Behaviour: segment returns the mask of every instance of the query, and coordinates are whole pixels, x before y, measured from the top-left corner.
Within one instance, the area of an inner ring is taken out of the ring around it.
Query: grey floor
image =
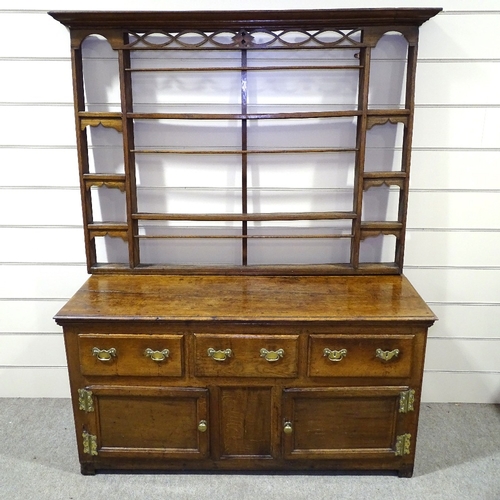
[[[76,452],[71,409],[69,400],[51,399],[0,399],[0,499],[17,500],[33,499],[37,500],[164,499],[227,500],[284,499],[311,500],[334,499],[386,500],[429,499],[500,500],[500,405],[464,405],[426,404],[422,406],[415,473],[412,479],[401,479],[391,475],[357,474],[309,475],[177,474],[99,474],[95,476],[80,476]]]

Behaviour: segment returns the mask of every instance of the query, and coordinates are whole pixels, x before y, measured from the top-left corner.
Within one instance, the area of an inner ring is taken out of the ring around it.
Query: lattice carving
[[[208,48],[224,48],[229,49],[256,48],[260,49],[269,47],[276,48],[299,48],[307,46],[329,48],[344,46],[362,47],[366,44],[360,43],[361,35],[361,30],[357,29],[344,31],[331,29],[327,30],[310,31],[295,29],[276,32],[260,28],[253,30],[240,29],[236,30],[224,30],[212,32],[205,32],[197,30],[184,31],[177,33],[169,33],[165,31],[151,31],[143,33],[130,32],[131,41],[125,48],[165,49],[170,48],[174,49],[183,48],[193,49]]]

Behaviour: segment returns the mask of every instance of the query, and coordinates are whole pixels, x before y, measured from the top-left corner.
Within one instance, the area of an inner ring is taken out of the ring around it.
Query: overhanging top
[[[324,10],[242,11],[78,11],[60,11],[48,12],[52,17],[71,29],[121,29],[148,30],[154,29],[173,30],[195,29],[206,30],[214,30],[235,27],[278,29],[290,29],[295,28],[320,29],[333,26],[341,28],[357,28],[369,26],[419,26],[442,10],[441,8],[393,8],[389,9],[346,9]]]

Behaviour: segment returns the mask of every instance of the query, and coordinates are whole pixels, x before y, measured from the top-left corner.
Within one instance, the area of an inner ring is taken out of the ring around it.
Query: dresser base
[[[395,471],[402,477],[410,477],[413,470],[427,329],[436,319],[404,276],[351,277],[93,276],[55,317],[64,330],[77,437],[82,474],[90,475],[98,471],[149,471],[276,472]]]

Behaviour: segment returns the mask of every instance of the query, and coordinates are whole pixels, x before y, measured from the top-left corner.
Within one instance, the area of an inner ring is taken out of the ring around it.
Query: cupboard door
[[[97,455],[101,457],[146,458],[173,458],[190,459],[205,458],[209,452],[208,390],[197,388],[160,388],[138,387],[124,388],[112,387],[86,387],[92,394],[94,405],[94,411],[88,414],[90,418],[90,427],[87,432],[96,435]]]
[[[257,458],[271,459],[275,454],[273,450],[275,446],[272,429],[275,420],[273,416],[272,393],[272,387],[220,387],[214,390],[217,395],[217,410],[219,421],[218,436],[215,440],[216,454],[218,458],[231,458],[244,459]]]
[[[402,387],[392,387],[384,388],[368,387],[366,388],[339,388],[285,389],[283,396],[283,429],[284,457],[288,459],[301,458],[299,459],[386,458],[395,457],[399,434],[405,435],[404,424],[399,412],[399,401],[401,392],[408,388]]]

